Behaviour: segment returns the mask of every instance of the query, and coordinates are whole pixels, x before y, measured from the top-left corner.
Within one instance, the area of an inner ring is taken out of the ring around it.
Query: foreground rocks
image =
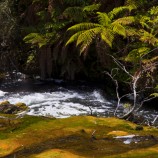
[[[12,104],[8,101],[4,101],[0,103],[0,113],[3,114],[15,114],[21,111],[24,111],[28,109],[29,108],[25,105],[27,104],[22,103]]]

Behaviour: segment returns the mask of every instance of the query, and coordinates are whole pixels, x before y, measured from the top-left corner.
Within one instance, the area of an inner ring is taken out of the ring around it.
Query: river
[[[0,101],[8,100],[12,104],[20,102],[24,103],[30,108],[27,113],[29,115],[35,115],[50,116],[58,118],[63,118],[76,115],[93,115],[106,117],[113,116],[114,111],[116,108],[117,101],[109,98],[103,90],[101,86],[90,84],[85,82],[81,82],[73,84],[68,83],[61,80],[50,80],[46,82],[38,80],[22,81],[21,80],[14,82],[6,82],[0,85]],[[141,115],[151,122],[152,122],[157,115],[158,115],[158,111],[154,109],[141,108],[138,114]],[[118,111],[118,115],[122,115],[124,110],[122,105]],[[158,124],[158,120],[154,123]]]

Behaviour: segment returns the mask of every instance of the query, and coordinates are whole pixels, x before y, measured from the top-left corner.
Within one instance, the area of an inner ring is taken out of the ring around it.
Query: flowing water
[[[50,116],[58,118],[63,118],[75,115],[89,115],[91,114],[99,116],[106,116],[104,117],[112,116],[116,107],[116,100],[108,99],[105,93],[100,86],[93,86],[86,83],[74,84],[68,84],[60,80],[56,80],[52,82],[42,82],[37,80],[35,81],[22,81],[9,83],[5,83],[1,84],[0,89],[0,101],[8,100],[12,104],[16,103],[21,102],[25,103],[31,109],[26,113],[29,115],[37,115]],[[157,115],[158,115],[158,111],[151,109],[141,109],[139,114],[144,116],[148,120],[152,122]],[[122,115],[123,111],[123,106],[118,110],[118,114]]]

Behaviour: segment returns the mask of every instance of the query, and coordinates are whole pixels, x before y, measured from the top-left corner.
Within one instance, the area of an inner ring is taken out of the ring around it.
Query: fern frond
[[[139,22],[143,28],[147,27],[145,28],[149,28],[151,27],[147,24],[150,22],[150,17],[146,16],[142,16],[139,18]]]
[[[135,18],[133,16],[130,16],[126,17],[120,18],[114,21],[113,24],[118,24],[116,23],[123,25],[127,25],[131,24],[135,22]]]
[[[141,3],[137,0],[126,0],[125,4],[127,7],[128,5],[131,10],[136,9],[137,9],[140,4]]]
[[[144,30],[140,30],[140,41],[147,43],[154,45],[152,46],[158,45],[158,38],[157,38],[152,34]]]
[[[113,27],[113,31],[117,34],[122,35],[120,36],[126,37],[126,32],[125,27],[124,27],[120,24],[113,24],[112,22]]]
[[[114,39],[114,34],[108,29],[104,29],[101,34],[101,38],[104,42],[105,40],[105,44],[106,43],[111,47],[112,47],[112,43]]]
[[[139,36],[138,30],[134,28],[127,26],[125,26],[126,37],[127,36]]]
[[[99,9],[101,5],[102,4],[93,4],[91,5],[85,6],[83,9],[83,11],[88,12],[93,12]]]
[[[130,9],[130,6],[123,6],[115,8],[110,12],[109,11],[108,16],[111,20],[114,19],[115,16],[123,12],[124,11],[130,11],[131,7]]]
[[[24,43],[29,43],[33,45],[38,45],[40,49],[41,46],[42,48],[42,46],[47,44],[48,40],[42,35],[38,33],[32,33],[28,34],[27,36],[25,36],[23,40],[26,42]]]
[[[150,50],[150,48],[148,47],[139,47],[141,48],[134,49],[131,51],[129,53],[125,59],[125,61],[132,62],[138,62],[142,56],[146,55]]]
[[[98,20],[100,25],[107,26],[111,23],[111,21],[107,14],[106,13],[98,12],[97,11],[98,16]]]
[[[77,46],[81,44],[82,42],[82,44],[89,45],[96,36],[97,35],[101,32],[101,28],[99,27],[91,29],[85,31],[81,34],[79,36],[77,40],[76,46],[77,44]]]
[[[76,33],[69,38],[69,39],[66,43],[66,45],[70,45],[69,44],[74,42],[77,41],[77,40],[79,36],[80,35],[85,31],[80,31]]]
[[[68,27],[68,31],[74,31],[75,32],[85,30],[91,29],[96,27],[100,27],[101,25],[94,23],[82,23],[74,25],[69,28]]]
[[[158,93],[153,93],[151,94],[149,95],[151,96],[158,97]]]

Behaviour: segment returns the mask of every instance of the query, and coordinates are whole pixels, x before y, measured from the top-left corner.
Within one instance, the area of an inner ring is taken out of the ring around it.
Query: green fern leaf
[[[151,96],[158,97],[158,93],[153,93],[151,94],[149,95]]]
[[[135,22],[135,18],[133,16],[130,16],[126,17],[120,18],[114,21],[113,24],[118,24],[116,23],[123,25],[127,25],[131,24]]]
[[[40,49],[41,46],[42,48],[42,46],[47,44],[48,40],[42,35],[38,33],[32,33],[28,34],[27,36],[25,36],[23,40],[26,42],[24,43],[29,43],[33,45],[38,45]]]
[[[117,23],[113,24],[112,22],[113,27],[113,31],[117,34],[122,35],[120,36],[126,37],[126,32],[125,27],[124,27],[120,24],[115,24]]]
[[[150,51],[150,48],[148,47],[141,47],[137,49],[134,49],[131,51],[130,52],[125,59],[125,61],[132,62],[137,62],[146,54]]]
[[[75,32],[85,30],[91,29],[97,27],[101,26],[101,25],[94,23],[81,23],[79,24],[73,25],[72,27],[68,28],[68,31],[74,31]]]
[[[158,45],[158,39],[152,34],[144,30],[140,30],[140,40],[143,42],[148,43],[154,45],[152,46]]]
[[[139,36],[138,30],[134,28],[127,26],[125,26],[126,37],[127,35],[128,37],[131,36]]]
[[[109,11],[108,16],[111,20],[114,19],[115,16],[123,12],[124,11],[129,11],[131,8],[128,6],[122,6],[120,7],[114,8],[110,13]]]
[[[85,6],[83,9],[83,11],[88,12],[93,12],[99,9],[101,5],[102,4],[93,4],[91,5]]]
[[[104,32],[103,30],[101,34],[101,38],[104,42],[105,40],[105,44],[106,43],[111,47],[112,47],[112,43],[114,39],[114,34],[108,29],[104,29]]]
[[[107,14],[105,13],[97,12],[98,16],[98,20],[100,25],[107,26],[111,23],[111,21]]]
[[[92,41],[96,36],[97,35],[101,32],[101,28],[99,27],[97,28],[95,28],[84,31],[82,34],[80,34],[77,40],[76,46],[77,44],[77,46],[81,44],[81,43],[86,45],[90,45],[90,44]]]
[[[79,36],[80,35],[85,31],[80,31],[76,33],[70,37],[66,44],[66,45],[70,45],[69,44],[74,42],[77,41],[77,40]]]

